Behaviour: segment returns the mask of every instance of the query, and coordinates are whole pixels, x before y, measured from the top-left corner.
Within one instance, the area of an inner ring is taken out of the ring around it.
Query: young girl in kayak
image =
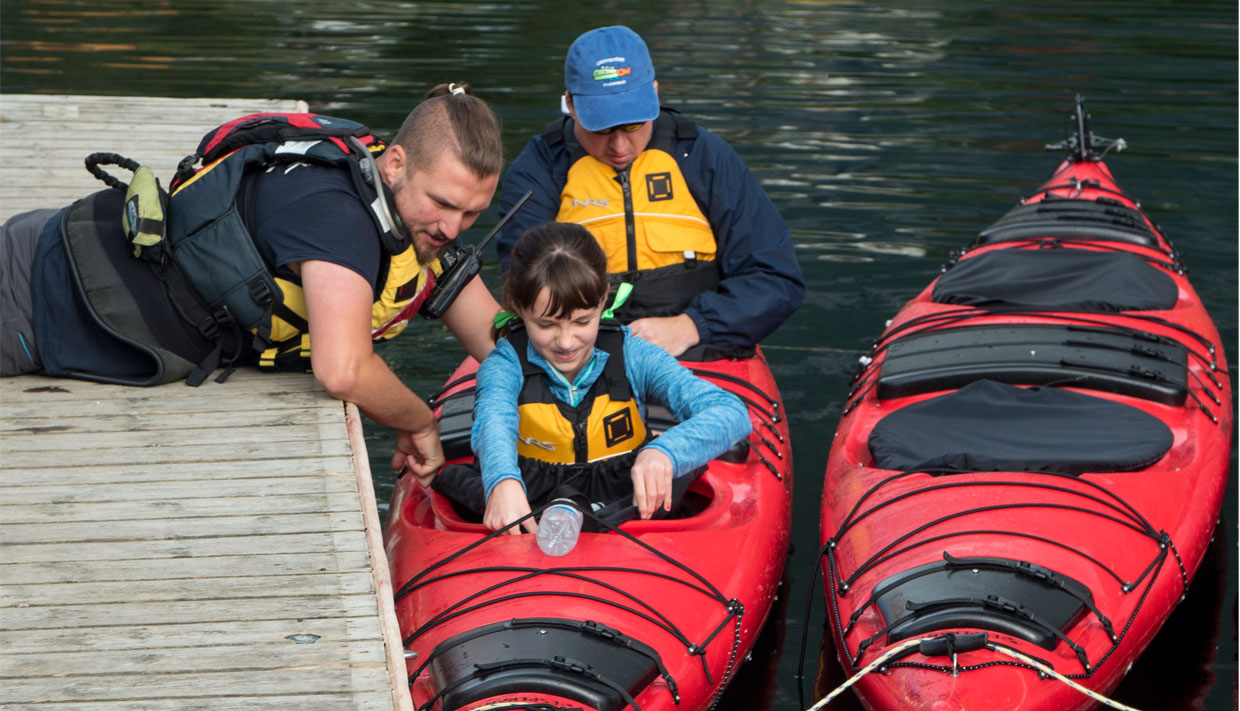
[[[479,465],[470,476],[459,468],[436,479],[436,488],[464,506],[483,513],[483,523],[493,531],[505,527],[555,497],[566,484],[593,503],[606,504],[629,498],[643,520],[672,510],[673,479],[693,473],[748,434],[751,426],[745,406],[733,395],[693,375],[663,349],[638,338],[604,315],[609,288],[604,252],[585,228],[572,223],[547,223],[528,230],[514,246],[502,296],[510,319],[502,328],[507,334],[479,367],[471,442]],[[681,421],[654,439],[645,425],[647,403],[661,403]],[[529,533],[537,530],[533,518],[521,524]]]

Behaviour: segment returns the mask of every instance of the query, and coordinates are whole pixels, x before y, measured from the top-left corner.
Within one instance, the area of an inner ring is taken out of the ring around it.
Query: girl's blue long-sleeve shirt
[[[657,400],[681,421],[643,447],[656,449],[669,456],[676,477],[699,468],[749,434],[751,425],[746,409],[736,396],[692,374],[662,348],[634,336],[624,327],[625,371],[642,417],[646,417],[648,400]],[[517,443],[519,429],[518,396],[524,383],[521,366],[514,348],[507,339],[502,339],[478,369],[471,444],[480,465],[487,501],[494,486],[504,479],[522,479],[518,466]],[[588,392],[602,372],[609,354],[597,348],[572,383],[527,344],[527,359],[542,369],[554,396],[573,406]]]

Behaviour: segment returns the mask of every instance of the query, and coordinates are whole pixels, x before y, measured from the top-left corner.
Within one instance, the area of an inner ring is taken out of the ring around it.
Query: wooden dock
[[[219,124],[250,113],[307,111],[305,102],[237,99],[190,99],[64,95],[0,95],[0,223],[13,214],[30,209],[60,207],[106,186],[84,168],[84,157],[94,152],[113,152],[133,159],[152,169],[166,189],[180,159],[193,152],[204,134]],[[129,182],[130,174],[113,166],[109,170],[124,182]]]
[[[134,388],[32,376],[0,379],[0,708],[88,711],[214,709],[411,709],[370,473],[357,409],[328,397],[312,376],[239,370],[225,383]],[[214,124],[257,110],[297,110],[293,102],[4,96],[0,96],[0,212],[5,217],[28,208],[60,206],[102,186],[79,165],[92,150],[113,150],[152,166],[163,180]]]

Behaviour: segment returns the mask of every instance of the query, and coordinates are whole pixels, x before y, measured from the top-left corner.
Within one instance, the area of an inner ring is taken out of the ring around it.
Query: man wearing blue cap
[[[616,314],[637,335],[684,359],[702,360],[748,355],[759,340],[774,331],[801,303],[805,290],[787,226],[755,177],[725,142],[670,108],[660,107],[653,65],[643,39],[624,25],[589,30],[574,41],[565,60],[565,115],[551,123],[543,134],[533,137],[505,175],[499,209],[505,214],[527,190],[534,195],[498,236],[497,246],[503,265],[519,236],[529,228],[548,221],[574,222],[586,226],[605,249],[612,282],[633,284],[632,294]]]

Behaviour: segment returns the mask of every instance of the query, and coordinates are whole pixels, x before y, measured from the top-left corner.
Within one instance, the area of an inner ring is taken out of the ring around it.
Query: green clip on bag
[[[122,225],[134,257],[157,264],[163,263],[167,256],[164,250],[164,239],[166,231],[166,212],[170,197],[160,186],[158,180],[150,169],[115,153],[94,153],[86,158],[86,166],[89,171],[110,187],[126,190],[122,219]],[[101,164],[115,165],[135,173],[128,186],[99,168]]]

